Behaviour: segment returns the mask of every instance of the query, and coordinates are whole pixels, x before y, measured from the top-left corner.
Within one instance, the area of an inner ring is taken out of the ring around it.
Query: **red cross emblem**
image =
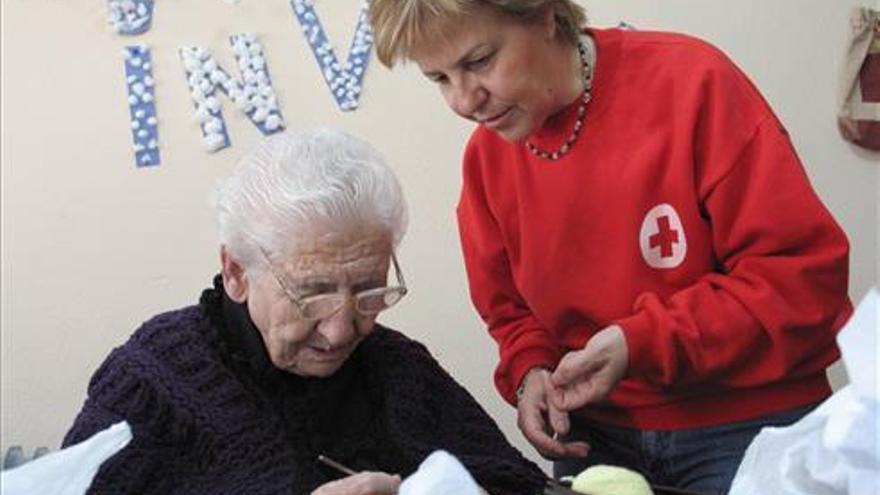
[[[670,219],[668,215],[664,215],[657,219],[658,232],[649,238],[649,244],[651,248],[655,248],[659,246],[661,251],[661,257],[668,258],[673,256],[673,244],[678,243],[679,236],[677,231],[670,227]]]
[[[639,235],[639,244],[641,253],[644,260],[650,267],[657,269],[674,269],[684,262],[687,252],[687,238],[681,218],[676,210],[672,205],[664,203],[655,206],[648,211],[643,219]]]

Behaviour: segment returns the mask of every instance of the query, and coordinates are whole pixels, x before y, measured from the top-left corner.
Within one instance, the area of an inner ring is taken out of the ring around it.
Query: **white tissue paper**
[[[417,471],[405,479],[399,487],[398,495],[477,495],[481,493],[479,487],[464,466],[453,456],[447,452],[440,450],[434,452],[421,463]]]
[[[729,495],[815,495],[880,495],[880,380],[880,293],[874,288],[862,301],[853,316],[837,337],[850,384],[835,393],[815,410],[791,426],[779,428],[764,428],[748,448],[732,484]]]
[[[81,495],[85,493],[102,463],[127,445],[133,436],[128,422],[122,421],[73,446],[48,454],[14,469],[3,471],[0,480],[0,494],[5,495]]]

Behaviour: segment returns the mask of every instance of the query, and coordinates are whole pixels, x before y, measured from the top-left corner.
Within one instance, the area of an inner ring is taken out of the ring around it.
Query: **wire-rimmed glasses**
[[[285,284],[282,277],[277,273],[266,252],[260,247],[261,252],[273,276],[281,287],[285,295],[297,309],[302,318],[310,320],[318,320],[328,318],[338,312],[347,304],[349,299],[353,300],[355,311],[363,316],[372,317],[396,304],[405,296],[408,290],[395,253],[391,251],[391,260],[396,276],[397,285],[368,289],[354,293],[326,293],[300,298]]]

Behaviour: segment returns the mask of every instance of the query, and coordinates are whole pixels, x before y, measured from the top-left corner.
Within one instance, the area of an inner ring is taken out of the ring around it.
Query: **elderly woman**
[[[406,211],[400,185],[376,151],[360,140],[335,130],[272,136],[243,160],[219,191],[216,203],[219,217],[221,273],[196,305],[155,316],[138,329],[127,343],[113,351],[91,380],[87,401],[63,443],[69,446],[124,418],[131,424],[135,437],[129,446],[101,467],[91,493],[238,493],[393,494],[404,476],[413,472],[429,453],[441,448],[457,456],[481,486],[491,494],[537,493],[544,474],[512,448],[475,400],[435,362],[424,346],[376,322],[377,315],[399,301],[408,292],[393,249],[404,234]],[[336,481],[340,474],[316,461],[322,454],[362,473]]]
[[[620,464],[643,471],[653,482],[724,493],[750,440],[763,426],[791,423],[831,393],[824,370],[839,357],[833,336],[852,311],[847,294],[848,244],[845,236],[813,191],[783,126],[745,75],[718,48],[681,34],[586,28],[584,10],[572,0],[372,0],[370,11],[379,59],[388,67],[401,60],[414,61],[456,114],[478,124],[465,148],[458,220],[472,299],[501,351],[494,382],[503,397],[518,408],[519,428],[542,455],[557,459],[556,474],[571,474],[596,463]]]

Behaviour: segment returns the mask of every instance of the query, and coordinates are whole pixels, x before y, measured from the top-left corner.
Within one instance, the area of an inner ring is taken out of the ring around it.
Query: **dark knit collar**
[[[239,303],[234,301],[226,294],[221,275],[217,274],[213,280],[213,287],[205,290],[200,299],[200,303],[204,312],[208,315],[214,327],[218,330],[220,337],[228,350],[231,358],[245,364],[251,374],[262,381],[279,379],[284,372],[274,367],[267,352],[262,336],[251,318],[246,303]]]
[[[246,303],[238,303],[230,299],[223,290],[222,310],[225,324],[221,331],[223,337],[235,352],[235,357],[245,360],[257,377],[266,378],[276,378],[281,371],[274,367],[267,352],[262,336],[251,318]]]
[[[200,299],[201,308],[208,316],[212,326],[216,328],[228,356],[247,369],[247,373],[253,377],[262,386],[274,386],[281,385],[289,392],[317,396],[311,398],[324,400],[344,391],[360,373],[361,366],[359,362],[363,353],[362,348],[370,337],[361,343],[339,370],[331,376],[326,378],[304,377],[279,369],[272,363],[260,332],[250,316],[246,302],[238,303],[229,298],[225,291],[221,275],[217,274],[213,280],[213,287],[204,291]]]
[[[335,443],[354,446],[364,443],[358,440],[371,417],[363,387],[367,376],[360,363],[360,346],[335,374],[325,378],[299,376],[277,368],[272,364],[261,335],[249,314],[246,303],[237,303],[229,298],[224,289],[221,276],[214,277],[214,287],[203,292],[200,303],[219,335],[227,356],[234,361],[239,372],[243,372],[265,395],[300,444],[308,436],[312,451],[322,452]]]

